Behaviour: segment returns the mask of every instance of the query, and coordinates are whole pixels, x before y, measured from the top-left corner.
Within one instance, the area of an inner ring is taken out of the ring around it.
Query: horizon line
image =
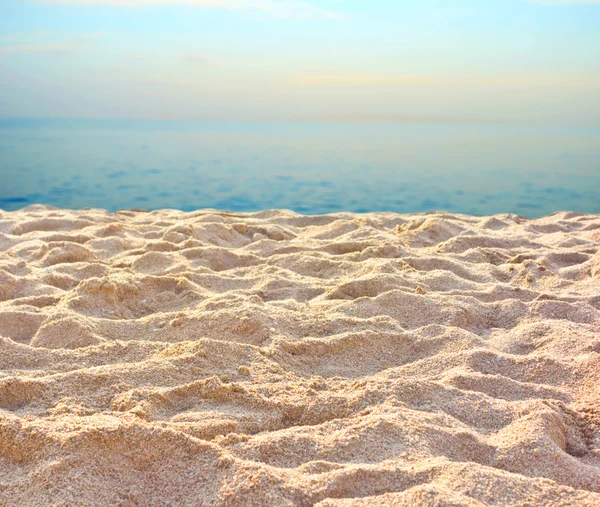
[[[8,116],[0,115],[0,121],[121,121],[204,121],[264,123],[331,123],[364,124],[440,124],[505,125],[535,125],[546,124],[558,126],[563,125],[595,125],[600,126],[600,119],[574,120],[526,119],[488,118],[417,117],[389,116],[346,116],[342,115],[320,116],[259,117],[254,118],[244,117],[191,116],[155,117],[148,116],[138,117],[92,117],[70,116],[63,117],[55,116]]]

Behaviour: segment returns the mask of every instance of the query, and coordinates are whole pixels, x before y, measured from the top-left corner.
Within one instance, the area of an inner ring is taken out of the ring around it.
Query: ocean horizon
[[[243,212],[284,208],[310,215],[344,211],[361,213],[383,211],[413,213],[442,210],[447,212],[480,215],[514,213],[533,218],[564,210],[588,213],[600,213],[600,127],[595,125],[553,126],[519,124],[275,121],[89,119],[0,119],[0,208],[11,211],[37,202],[62,208],[149,209],[173,208],[187,211],[206,207]]]

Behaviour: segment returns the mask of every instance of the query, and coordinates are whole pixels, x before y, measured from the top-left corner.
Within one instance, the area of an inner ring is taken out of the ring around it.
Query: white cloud
[[[238,10],[253,11],[279,18],[292,18],[296,19],[319,18],[339,19],[343,17],[341,14],[323,9],[301,0],[37,0],[37,3],[60,5],[82,6],[101,5],[125,8],[139,8],[157,6],[186,6],[211,9]]]

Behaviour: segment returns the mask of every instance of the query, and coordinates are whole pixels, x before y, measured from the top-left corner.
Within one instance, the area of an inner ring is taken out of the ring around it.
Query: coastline
[[[174,210],[107,212],[95,209],[74,211],[33,205],[17,212],[0,212],[0,468],[0,505],[71,504],[176,505],[408,505],[441,502],[445,505],[600,505],[600,229],[600,216],[563,212],[534,220],[509,214],[484,217],[438,213],[406,215],[382,213],[305,216],[288,211],[237,213],[207,210],[186,213]]]

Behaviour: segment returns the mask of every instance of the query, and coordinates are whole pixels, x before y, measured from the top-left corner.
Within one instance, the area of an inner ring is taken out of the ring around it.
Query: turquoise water
[[[36,202],[69,208],[172,208],[189,210],[206,207],[238,211],[283,208],[309,214],[337,212],[393,211],[402,213],[440,210],[481,215],[508,212],[534,217],[561,210],[600,213],[600,127],[553,127],[502,125],[360,124],[344,123],[100,120],[0,120],[0,209],[15,210]]]

